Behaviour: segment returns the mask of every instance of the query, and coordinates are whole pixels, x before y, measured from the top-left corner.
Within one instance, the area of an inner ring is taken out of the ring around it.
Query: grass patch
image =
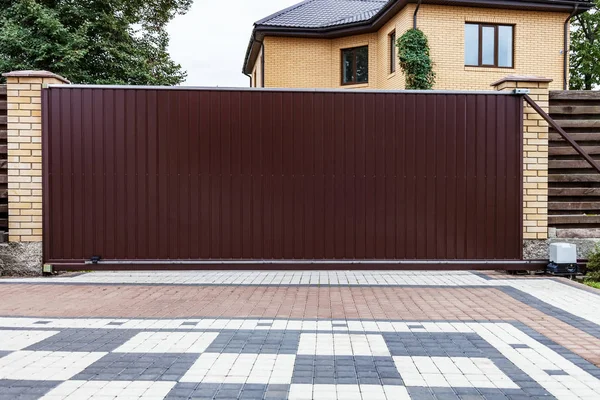
[[[585,284],[591,287],[593,287],[597,289],[600,289],[600,282],[591,281],[589,280],[585,280],[584,283]]]

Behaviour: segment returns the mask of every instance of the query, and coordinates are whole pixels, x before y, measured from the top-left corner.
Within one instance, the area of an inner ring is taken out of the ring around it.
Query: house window
[[[390,73],[394,73],[396,70],[396,33],[394,29],[389,35],[389,43],[390,65]]]
[[[465,26],[465,66],[491,67],[506,68],[513,68],[514,48],[514,26],[510,25],[486,24],[481,24],[467,23]]]
[[[342,85],[366,83],[368,82],[368,46],[362,46],[364,47],[359,47],[342,50]]]

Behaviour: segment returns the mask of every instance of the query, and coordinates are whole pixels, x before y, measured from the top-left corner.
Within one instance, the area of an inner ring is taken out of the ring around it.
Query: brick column
[[[7,140],[8,152],[8,181],[9,197],[8,201],[9,221],[9,242],[42,242],[42,152],[41,91],[44,84],[59,84],[70,83],[64,78],[46,71],[16,71],[3,74],[7,81],[8,132]]]
[[[525,103],[524,107],[523,136],[524,140],[523,145],[523,190],[523,239],[548,239],[548,125],[539,114]],[[548,113],[549,101],[549,84],[553,79],[533,76],[517,76],[513,75],[504,78],[492,84],[496,90],[511,91],[517,88],[529,89],[531,98],[543,109]]]

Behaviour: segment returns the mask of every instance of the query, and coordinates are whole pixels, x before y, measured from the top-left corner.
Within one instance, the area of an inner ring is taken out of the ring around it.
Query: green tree
[[[596,0],[596,8],[590,11],[575,17],[572,22],[571,32],[570,73],[570,90],[590,90],[595,86],[600,84],[600,50],[600,15],[597,11],[598,6],[600,6],[600,0]]]
[[[183,82],[187,73],[167,54],[169,39],[165,29],[167,24],[175,15],[187,12],[193,0],[0,0],[0,73],[14,70],[37,69],[48,70],[64,76],[75,83],[104,84],[172,85]]]
[[[406,89],[425,90],[432,89],[435,82],[435,74],[433,70],[433,63],[430,57],[430,51],[427,38],[421,30],[417,29],[411,29],[406,32],[397,40],[398,54],[401,68],[405,75]]]
[[[587,271],[586,278],[592,281],[600,282],[600,243],[598,243],[591,252],[588,256]]]

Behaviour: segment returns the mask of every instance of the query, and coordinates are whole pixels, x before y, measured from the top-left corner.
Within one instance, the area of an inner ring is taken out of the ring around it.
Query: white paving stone
[[[0,351],[10,351],[21,350],[48,338],[60,332],[60,331],[25,330],[0,330]]]
[[[492,345],[510,361],[554,396],[559,399],[583,398],[592,393],[600,399],[600,380],[596,378],[581,368],[546,346],[522,332],[510,324],[502,323],[472,323],[471,325],[475,332]],[[549,367],[551,369],[564,371],[567,375],[551,375],[544,371]],[[529,346],[531,351],[523,352],[523,349],[514,348],[512,344],[521,344]]]
[[[513,389],[520,389],[515,383],[488,359],[482,358],[456,357],[397,356],[393,357],[396,367],[403,379],[406,386],[429,387],[459,387]]]
[[[308,384],[291,384],[288,400],[350,400],[354,399],[363,400],[411,400],[406,388],[401,386],[381,385],[332,385],[318,384],[314,385]]]
[[[520,290],[552,306],[556,307],[594,323],[600,325],[600,295],[586,291],[548,279],[523,279],[519,280],[498,280],[495,285],[503,285],[512,287]]]
[[[202,353],[217,337],[219,333],[213,332],[141,332],[113,351],[119,353]]]
[[[467,271],[455,271],[451,272],[435,271],[375,271],[370,271],[150,271],[128,272],[93,272],[71,277],[33,278],[19,278],[0,280],[0,283],[78,283],[101,284],[162,284],[201,285],[205,284],[226,285],[339,285],[347,286],[374,285],[460,286],[469,285],[487,285],[489,281]]]
[[[68,380],[108,353],[102,352],[60,352],[38,351],[17,351],[9,354],[4,357],[0,358],[0,379],[17,380],[34,380],[41,381],[54,380],[59,381]]]
[[[260,384],[290,384],[292,377],[296,355],[280,354],[257,354],[203,353],[181,379],[180,382],[221,383],[232,383],[241,384],[245,383]]]
[[[372,334],[350,334],[336,333],[332,334],[322,333],[301,333],[298,352],[299,355],[320,355],[343,356],[390,356],[389,350],[382,335]]]

